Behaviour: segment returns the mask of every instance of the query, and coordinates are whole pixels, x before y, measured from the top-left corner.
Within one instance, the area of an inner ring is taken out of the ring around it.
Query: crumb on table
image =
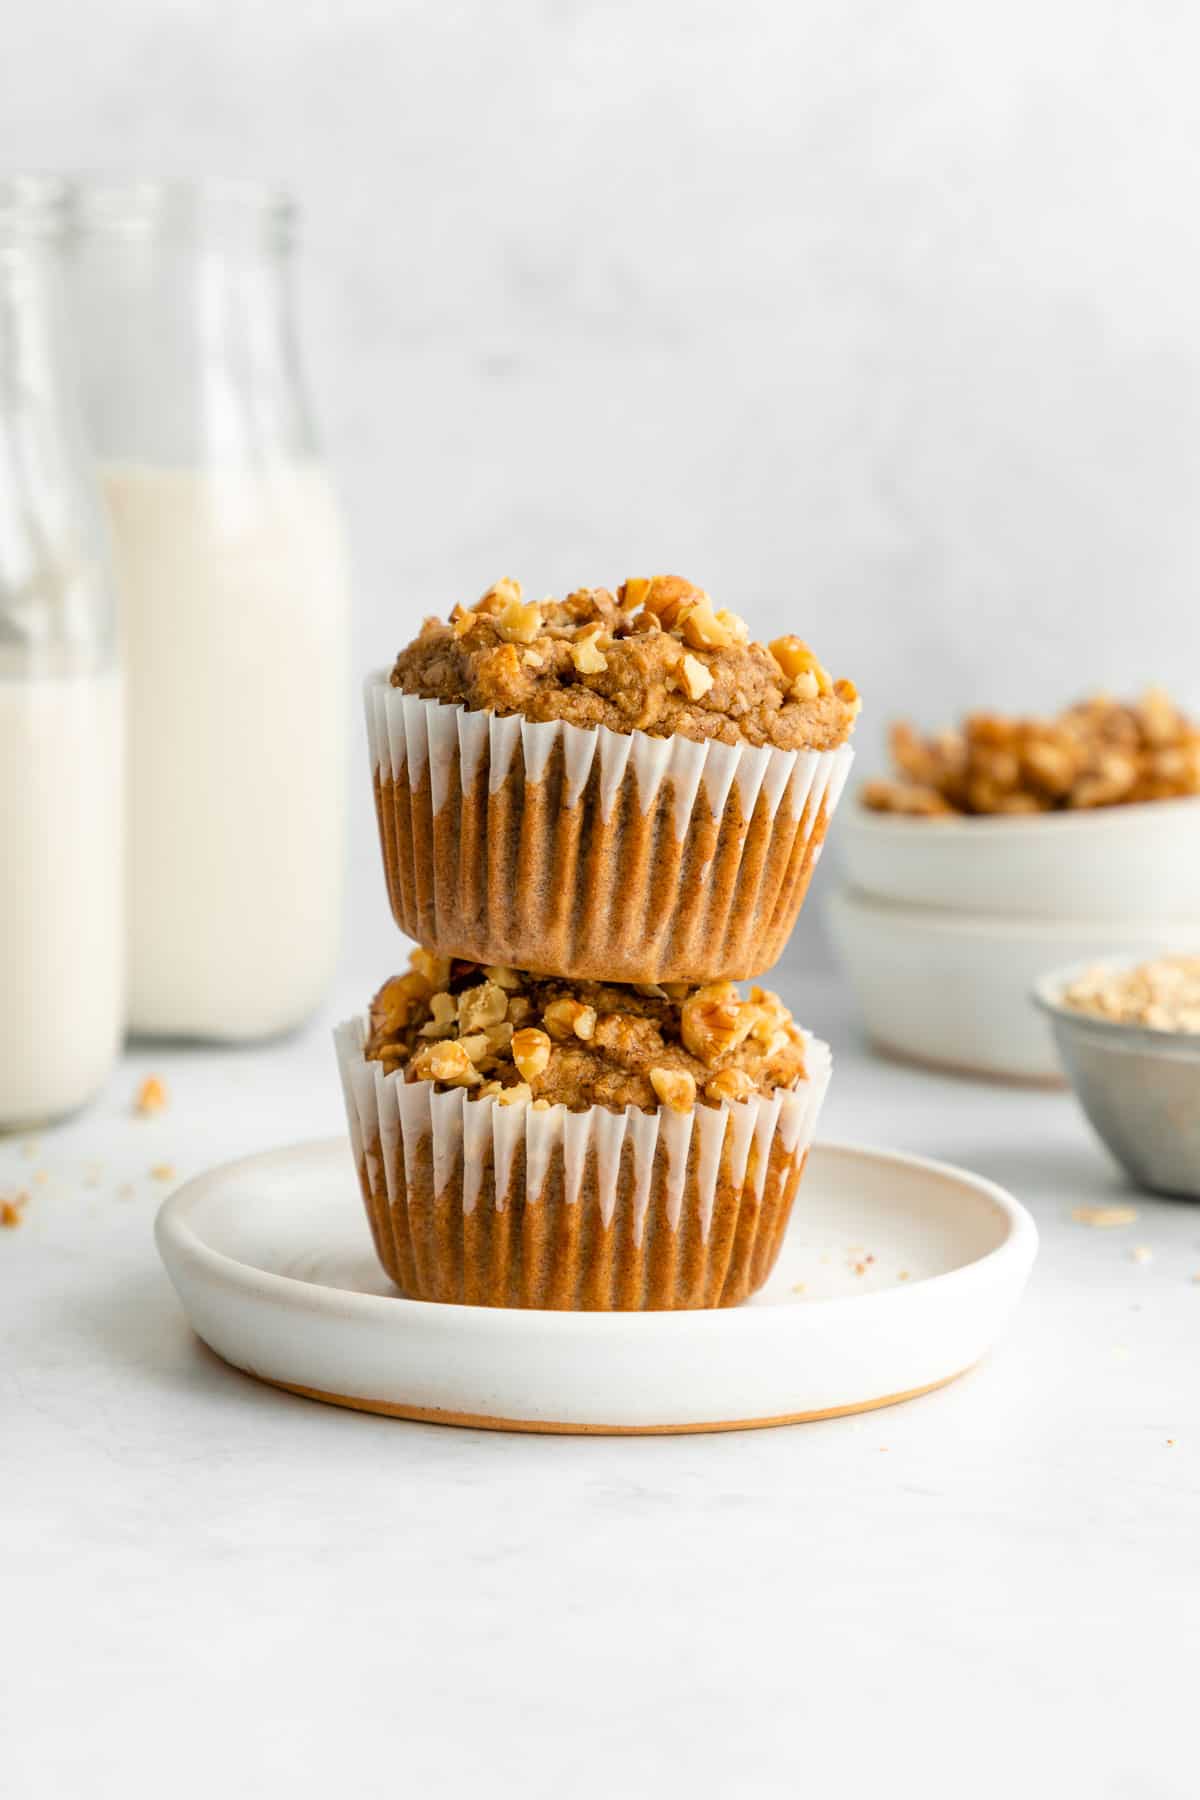
[[[164,1080],[158,1075],[148,1075],[141,1083],[135,1096],[133,1109],[139,1116],[152,1116],[165,1110],[169,1102],[168,1091]]]
[[[1100,1229],[1122,1227],[1134,1223],[1138,1217],[1137,1209],[1128,1205],[1082,1205],[1072,1209],[1071,1217],[1074,1222]]]

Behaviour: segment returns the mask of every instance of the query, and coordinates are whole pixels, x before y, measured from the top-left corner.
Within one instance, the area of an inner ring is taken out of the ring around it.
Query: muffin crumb
[[[18,1227],[23,1221],[24,1210],[28,1204],[29,1196],[25,1190],[19,1190],[9,1198],[0,1199],[0,1227],[11,1229]]]

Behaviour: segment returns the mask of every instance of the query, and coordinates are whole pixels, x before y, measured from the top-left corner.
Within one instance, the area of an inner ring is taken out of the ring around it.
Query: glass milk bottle
[[[123,1020],[122,722],[115,607],[102,510],[76,413],[63,320],[63,188],[47,178],[0,180],[0,1131],[42,1123],[80,1107],[105,1080],[120,1042]]]
[[[113,529],[125,626],[129,735],[129,895],[130,1027],[139,1033],[230,1040],[255,1039],[294,1027],[316,1006],[330,978],[338,949],[343,850],[347,601],[338,511],[315,449],[297,357],[290,288],[294,211],[286,200],[248,185],[90,181],[77,185],[76,303],[88,419]]]

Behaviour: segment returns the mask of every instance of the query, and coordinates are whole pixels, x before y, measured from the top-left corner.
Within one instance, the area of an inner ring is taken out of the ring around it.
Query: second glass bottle
[[[232,1040],[262,1037],[296,1026],[316,1005],[331,975],[338,947],[343,848],[347,602],[338,511],[315,450],[296,352],[290,280],[294,212],[286,200],[253,187],[96,181],[77,189],[76,300],[86,412],[113,528],[125,625],[129,739],[129,1024],[139,1033]]]

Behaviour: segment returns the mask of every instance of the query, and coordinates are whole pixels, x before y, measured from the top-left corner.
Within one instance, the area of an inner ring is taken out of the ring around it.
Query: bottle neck
[[[116,622],[105,535],[89,449],[83,435],[64,307],[62,214],[49,188],[14,197],[12,183],[0,183],[0,678],[42,669],[52,673],[103,666],[115,653]]]
[[[216,185],[96,182],[77,185],[72,253],[73,296],[81,354],[84,400],[90,433],[103,462],[248,473],[312,457],[313,438],[296,345],[291,273],[292,209],[281,198],[241,184]]]
[[[0,182],[0,419],[10,423],[32,411],[41,414],[64,405],[70,387],[63,285],[63,249],[65,233],[65,186],[48,178],[22,177]]]

